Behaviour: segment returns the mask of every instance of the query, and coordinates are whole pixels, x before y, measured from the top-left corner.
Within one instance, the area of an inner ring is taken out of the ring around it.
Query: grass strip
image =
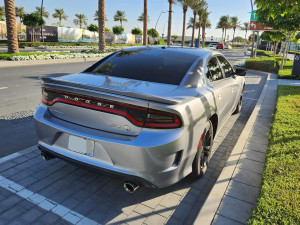
[[[290,86],[278,86],[276,107],[276,111],[269,135],[269,144],[266,156],[265,165],[265,169],[262,178],[262,184],[259,197],[251,219],[249,220],[249,224],[300,224],[300,118],[300,87]]]

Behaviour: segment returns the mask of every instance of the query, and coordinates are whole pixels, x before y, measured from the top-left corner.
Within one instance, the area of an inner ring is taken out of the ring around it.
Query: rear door
[[[230,100],[228,97],[228,110],[230,114],[236,106],[240,96],[239,95],[239,85],[237,80],[235,76],[234,75],[234,71],[232,67],[228,61],[222,56],[217,56],[218,59],[221,67],[223,71],[225,77],[224,81],[224,85],[226,85],[227,86],[223,88],[227,88],[230,93],[231,97]]]
[[[221,68],[216,57],[212,57],[208,62],[206,68],[206,76],[208,80],[208,86],[212,88],[213,89],[214,97],[214,101],[217,108],[217,113],[219,118],[220,124],[221,125],[223,124],[227,117],[228,113],[228,100],[231,96],[231,95],[227,88],[223,88],[226,87],[226,82]]]

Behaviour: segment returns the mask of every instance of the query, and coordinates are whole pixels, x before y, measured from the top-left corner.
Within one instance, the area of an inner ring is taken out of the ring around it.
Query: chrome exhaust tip
[[[41,158],[46,161],[53,159],[54,157],[45,153],[46,152],[41,152]]]
[[[126,192],[127,191],[129,193],[134,193],[139,187],[139,185],[133,182],[127,181],[125,181],[123,186]]]

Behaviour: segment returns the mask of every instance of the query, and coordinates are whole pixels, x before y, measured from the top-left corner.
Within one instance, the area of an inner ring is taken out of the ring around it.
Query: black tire
[[[211,121],[207,121],[202,137],[201,142],[198,149],[197,148],[197,153],[193,162],[192,167],[192,176],[196,178],[202,177],[205,173],[207,169],[208,165],[211,155],[211,151],[213,144],[213,127]]]
[[[236,114],[240,113],[242,106],[242,97],[240,97],[240,99],[237,105],[235,111],[234,109],[233,115]]]

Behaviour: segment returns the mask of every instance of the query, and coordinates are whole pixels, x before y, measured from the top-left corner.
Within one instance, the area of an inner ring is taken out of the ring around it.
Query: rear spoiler
[[[131,92],[121,91],[99,87],[88,85],[72,82],[61,80],[51,77],[43,77],[39,79],[42,81],[43,86],[54,88],[57,87],[61,90],[61,89],[69,87],[74,87],[89,90],[98,91],[106,93],[115,94],[123,96],[136,98],[138,99],[150,101],[169,105],[175,105],[180,103],[182,101],[178,100],[175,100],[166,98],[162,98],[157,96],[150,95],[139,93]]]

